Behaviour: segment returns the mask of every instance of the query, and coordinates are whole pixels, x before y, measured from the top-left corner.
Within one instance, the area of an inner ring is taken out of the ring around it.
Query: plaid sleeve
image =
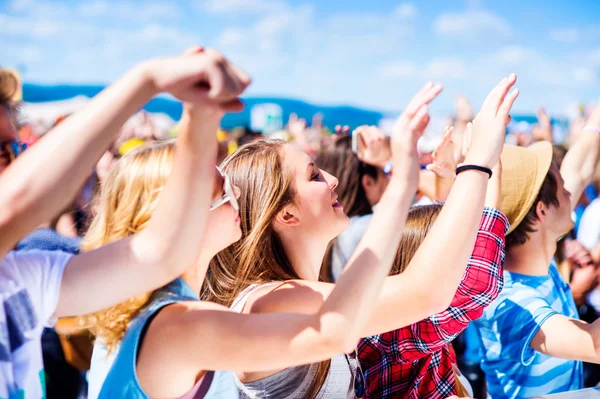
[[[503,287],[502,266],[504,259],[504,253],[505,235],[509,225],[507,218],[498,210],[486,207],[484,210],[474,248],[464,275],[450,306],[444,311],[407,327],[382,334],[379,343],[388,348],[380,348],[402,363],[414,361],[424,356],[437,351],[450,342],[467,327],[469,322],[482,316],[483,311],[499,294]]]

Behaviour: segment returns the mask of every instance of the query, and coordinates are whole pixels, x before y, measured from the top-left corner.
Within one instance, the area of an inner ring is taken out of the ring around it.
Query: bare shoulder
[[[335,286],[334,284],[322,282],[301,280],[288,280],[277,284],[269,285],[258,290],[251,295],[244,308],[244,313],[264,313],[285,312],[310,314],[318,311]]]

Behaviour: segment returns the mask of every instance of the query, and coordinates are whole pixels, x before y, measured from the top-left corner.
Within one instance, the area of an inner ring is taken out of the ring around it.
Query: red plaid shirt
[[[480,317],[485,309],[499,294],[503,286],[502,267],[504,260],[505,235],[509,225],[507,218],[500,211],[490,208],[485,208],[473,252],[464,275],[451,304],[444,312],[436,314],[409,326],[383,334],[362,339],[358,347],[358,355],[365,377],[367,398],[445,398],[456,393],[456,385],[452,367],[455,362],[455,356],[450,346],[451,341],[468,326],[469,322]]]

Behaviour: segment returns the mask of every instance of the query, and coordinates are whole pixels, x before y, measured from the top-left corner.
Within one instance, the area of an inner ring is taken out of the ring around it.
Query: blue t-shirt
[[[525,398],[579,389],[583,388],[583,371],[581,362],[551,357],[536,351],[530,347],[530,342],[544,322],[553,315],[559,314],[578,319],[577,309],[572,296],[569,285],[562,280],[554,263],[549,266],[549,274],[545,276],[532,276],[504,271],[504,288],[499,296],[484,312],[483,316],[475,322],[483,348],[483,357],[482,368],[486,375],[489,395],[494,399],[503,398]]]

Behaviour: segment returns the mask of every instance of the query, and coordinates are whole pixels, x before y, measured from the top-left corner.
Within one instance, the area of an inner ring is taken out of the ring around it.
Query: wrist
[[[145,89],[148,90],[151,96],[152,97],[160,93],[156,84],[155,77],[156,64],[156,60],[147,60],[138,64],[134,67],[132,71],[134,75],[138,77],[141,81]]]
[[[497,162],[492,163],[488,160],[484,158],[475,156],[470,156],[468,153],[461,165],[457,165],[457,166],[466,165],[475,165],[486,168],[491,170]]]

